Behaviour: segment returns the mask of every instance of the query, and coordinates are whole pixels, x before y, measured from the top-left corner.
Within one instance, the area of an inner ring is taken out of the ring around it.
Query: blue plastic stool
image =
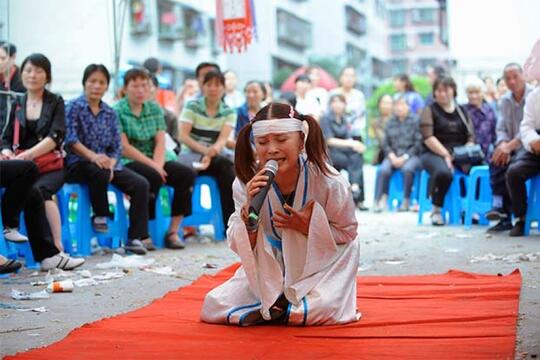
[[[485,213],[489,211],[492,207],[492,192],[490,184],[490,179],[489,166],[485,165],[481,166],[473,166],[469,174],[467,189],[467,195],[464,201],[464,224],[466,228],[470,228],[472,224],[472,217],[475,212],[480,215],[479,223],[483,225],[488,225],[489,221],[485,218]]]
[[[68,208],[69,200],[69,195],[67,198],[63,188],[57,192],[56,196],[58,201],[58,205],[61,221],[62,237],[62,241],[64,248],[64,252],[69,254],[73,254],[74,252],[69,220],[69,206]]]
[[[1,208],[0,210],[0,255],[2,255],[5,257],[10,257],[11,254],[10,253],[8,250],[7,242],[5,240],[3,236],[3,225],[1,213]],[[0,187],[0,197],[2,194],[2,190]]]
[[[453,180],[449,189],[445,197],[442,212],[446,224],[455,225],[461,223],[461,214],[463,199],[464,199],[461,195],[461,184],[464,180],[466,185],[467,175],[455,169]],[[431,210],[432,206],[429,190],[429,181],[430,177],[427,171],[423,170],[420,175],[419,198],[418,196],[419,201],[418,222],[419,225],[423,224],[423,217],[424,213]]]
[[[529,236],[531,228],[531,223],[536,220],[538,222],[538,226],[537,230],[540,231],[540,174],[530,179],[529,191],[527,205],[527,212],[525,220],[525,224],[524,235]]]
[[[214,229],[214,236],[215,240],[225,240],[225,227],[223,223],[222,210],[219,188],[213,177],[207,176],[198,176],[196,179],[192,199],[192,214],[184,219],[182,226],[197,226],[205,224],[213,225]],[[203,185],[207,185],[210,191],[211,203],[209,208],[202,205],[202,192],[201,190]]]
[[[5,240],[1,232],[4,229],[0,212],[0,253],[6,257],[15,260],[22,256],[25,260],[25,267],[30,268],[38,268],[38,264],[35,262],[31,248],[30,244],[29,242],[17,243],[10,242]],[[20,229],[21,233],[26,234],[25,222],[24,221],[23,215],[21,212],[20,225]],[[4,190],[3,188],[0,188],[0,199],[3,194]]]
[[[71,224],[73,229],[72,235],[76,242],[76,254],[83,256],[91,256],[91,239],[96,236],[100,244],[106,244],[114,249],[120,247],[123,239],[127,239],[127,214],[124,206],[123,197],[123,193],[109,184],[108,191],[114,193],[116,201],[113,219],[108,219],[109,233],[98,233],[94,231],[91,218],[92,214],[88,188],[85,184],[65,184],[63,188],[64,193],[61,212],[65,214],[69,214],[69,202],[72,194],[77,194],[77,206],[75,223]]]
[[[169,204],[171,204],[173,199],[174,189],[168,186],[165,186],[160,189],[160,195],[156,197],[155,215],[155,219],[149,221],[149,231],[153,241],[154,245],[158,248],[164,248],[164,237],[168,229],[171,220],[170,216],[166,216],[163,211],[163,207],[161,203],[161,194],[166,193],[168,198]]]
[[[404,189],[403,172],[400,170],[394,170],[392,173],[389,184],[388,199],[388,210],[396,210],[400,207],[403,202],[404,196]],[[418,200],[418,192],[419,176],[419,172],[416,172],[414,177],[413,184],[411,191],[410,199],[410,204],[412,204]]]

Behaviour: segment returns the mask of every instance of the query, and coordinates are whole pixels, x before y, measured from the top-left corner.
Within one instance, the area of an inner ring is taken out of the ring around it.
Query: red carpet
[[[441,275],[380,277],[358,277],[358,307],[364,315],[360,322],[342,326],[301,328],[270,326],[245,328],[199,323],[199,313],[203,298],[207,291],[229,278],[236,268],[236,264],[213,276],[204,276],[189,286],[173,292],[145,307],[129,313],[82,326],[72,332],[64,339],[45,348],[28,351],[7,359],[205,359],[398,359],[513,359],[514,355],[521,277],[518,270],[507,276],[482,275],[453,271]]]

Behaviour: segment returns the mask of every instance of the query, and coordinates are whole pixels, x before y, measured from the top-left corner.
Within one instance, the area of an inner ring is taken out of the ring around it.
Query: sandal
[[[165,241],[165,246],[170,249],[184,249],[185,247],[185,243],[180,239],[179,239],[177,234],[173,232],[170,232],[165,234],[164,243]]]

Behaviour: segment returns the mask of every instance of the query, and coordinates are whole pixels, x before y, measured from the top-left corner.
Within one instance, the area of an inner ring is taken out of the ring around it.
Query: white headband
[[[267,135],[271,133],[284,133],[300,131],[304,132],[307,135],[302,121],[295,118],[281,118],[283,119],[263,120],[255,121],[252,126],[253,134],[255,137]]]

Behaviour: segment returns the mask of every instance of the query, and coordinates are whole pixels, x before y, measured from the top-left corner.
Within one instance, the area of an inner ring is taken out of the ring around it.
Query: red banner
[[[217,7],[216,12],[216,32],[218,35],[218,39],[225,52],[232,52],[236,49],[239,53],[246,50],[248,45],[252,42],[254,35],[254,12],[252,0],[216,0]]]

